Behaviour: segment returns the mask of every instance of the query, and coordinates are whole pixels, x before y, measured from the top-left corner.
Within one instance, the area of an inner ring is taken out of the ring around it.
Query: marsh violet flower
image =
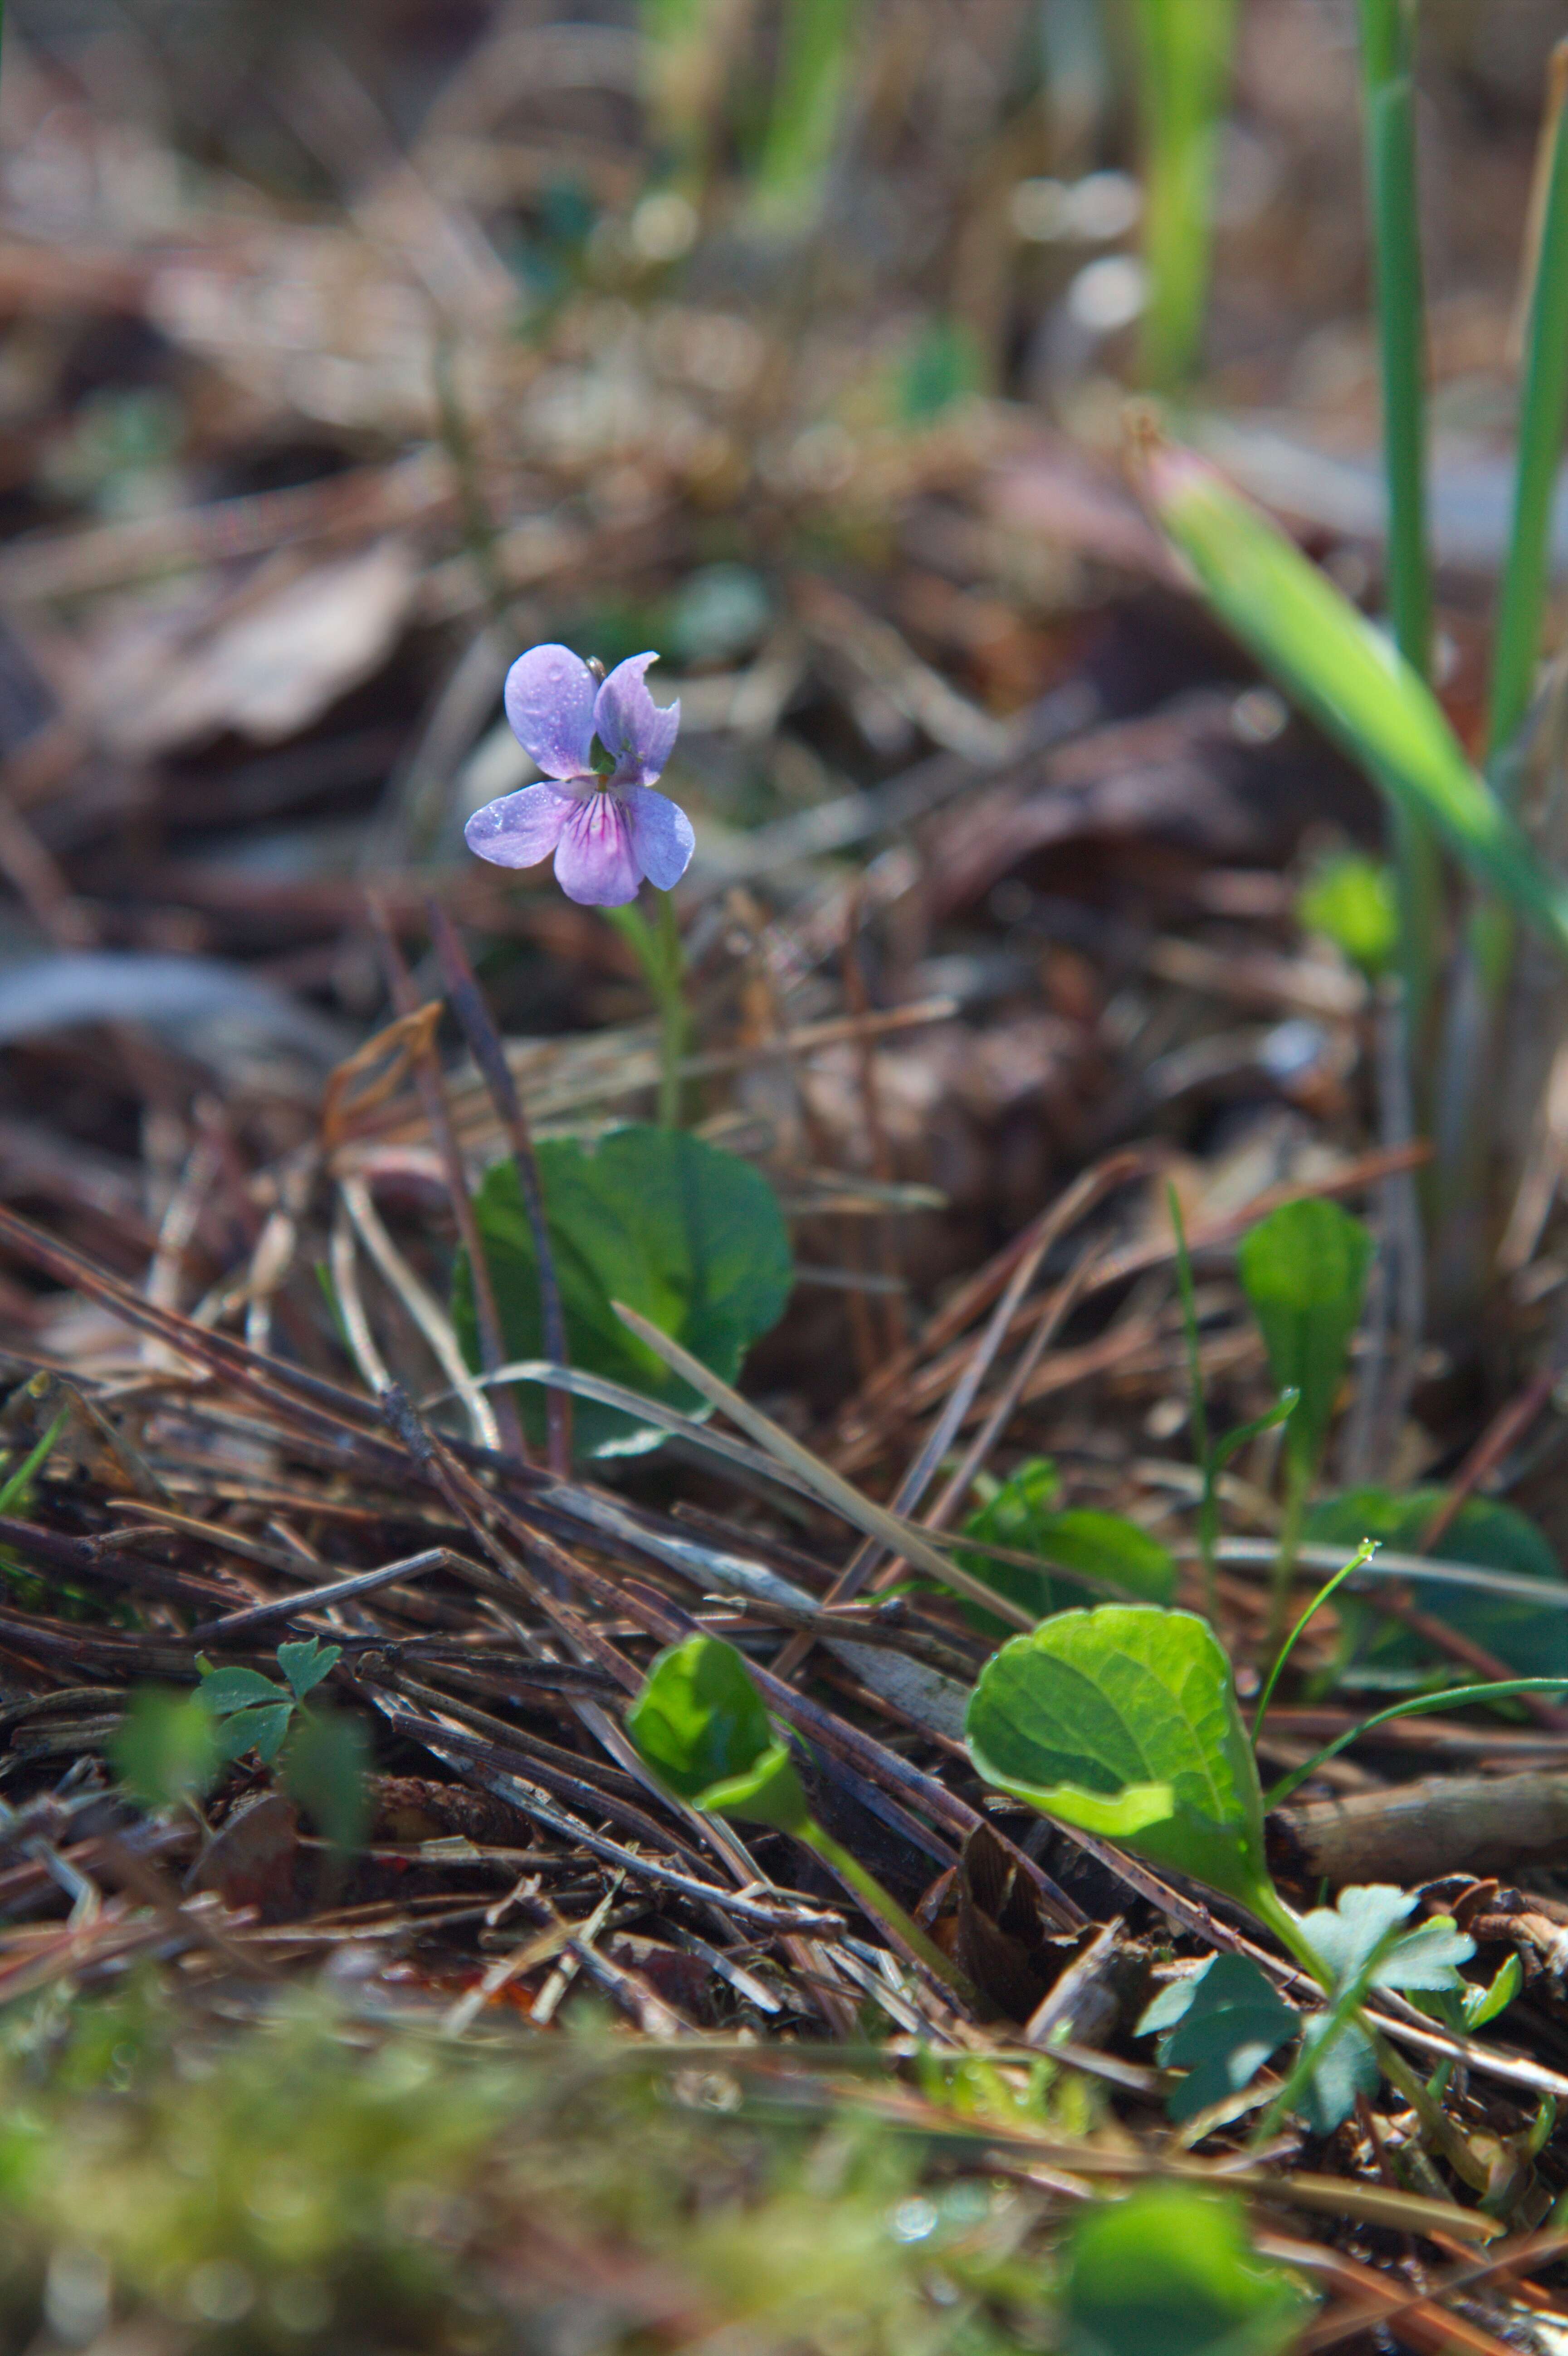
[[[507,673],[504,692],[505,713],[514,733],[543,774],[542,781],[494,801],[475,812],[464,830],[468,847],[482,858],[508,868],[527,868],[554,852],[554,873],[566,895],[583,905],[619,906],[634,901],[643,877],[669,891],[684,873],[694,850],[693,829],[678,805],[652,788],[672,751],[679,723],[679,701],[664,711],[654,704],[644,677],[657,655],[645,652],[622,662],[603,680],[564,645],[543,645],[522,655]]]

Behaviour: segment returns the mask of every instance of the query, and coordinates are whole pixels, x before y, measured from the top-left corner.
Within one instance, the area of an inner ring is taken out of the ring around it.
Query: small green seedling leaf
[[[1518,1995],[1522,1984],[1522,1967],[1516,1951],[1508,1955],[1490,1982],[1485,1987],[1466,1986],[1462,1999],[1462,2018],[1465,2030],[1473,2032],[1488,2025],[1500,2015]]]
[[[1286,1429],[1285,1451],[1302,1476],[1310,1478],[1321,1458],[1348,1363],[1349,1344],[1360,1315],[1374,1243],[1368,1230],[1336,1204],[1326,1200],[1305,1200],[1283,1205],[1248,1232],[1238,1250],[1239,1273],[1264,1340],[1272,1378],[1279,1391],[1294,1388],[1300,1395]]]
[[[272,1765],[277,1758],[293,1715],[293,1704],[286,1700],[279,1703],[234,1711],[224,1716],[215,1731],[219,1758],[226,1762],[234,1762],[254,1747],[264,1764]]]
[[[706,1414],[708,1406],[619,1321],[610,1303],[618,1300],[641,1313],[728,1383],[738,1376],[747,1349],[782,1315],[794,1278],[789,1237],[775,1194],[761,1171],[685,1130],[629,1125],[591,1148],[572,1139],[541,1140],[537,1151],[571,1365],[691,1413]],[[509,1159],[490,1169],[475,1198],[475,1212],[494,1281],[507,1356],[518,1362],[544,1357],[537,1257],[515,1167]],[[658,1445],[664,1434],[618,1410],[580,1398],[573,1408],[573,1431],[577,1445],[590,1454],[637,1453]],[[471,1365],[480,1365],[470,1271],[460,1256],[454,1277],[452,1314]],[[517,1391],[529,1435],[543,1439],[544,1392],[531,1383]]]
[[[197,1690],[199,1699],[207,1708],[218,1715],[261,1705],[289,1706],[290,1697],[284,1688],[253,1670],[240,1665],[215,1670],[204,1676]]]
[[[1236,1705],[1229,1661],[1207,1625],[1192,1614],[1139,1605],[1061,1613],[1003,1646],[983,1671],[970,1703],[965,1728],[971,1755],[984,1780],[1072,1826],[1125,1844],[1156,1866],[1191,1876],[1238,1899],[1266,1921],[1276,1922],[1281,1910],[1264,1863],[1262,1802],[1254,1763]]]
[[[786,1747],[774,1738],[767,1710],[737,1649],[721,1640],[699,1633],[660,1654],[650,1667],[645,1687],[626,1715],[627,1730],[646,1764],[676,1793],[692,1805],[803,1835],[808,1822],[805,1795]]]
[[[1272,2356],[1285,2347],[1304,2319],[1307,2302],[1293,2278],[1262,2262],[1249,2242],[1241,2208],[1232,2200],[1174,2183],[1142,2186],[1124,2199],[1095,2203],[1084,2211],[1068,2244],[1063,2294],[1064,2346],[1068,2356]]]
[[[1415,1897],[1391,1885],[1366,1885],[1342,1890],[1335,1908],[1316,1910],[1301,1920],[1299,1933],[1320,1962],[1336,2002],[1354,1989],[1364,1995],[1379,1989],[1462,1995],[1465,1987],[1456,1966],[1474,1955],[1474,1944],[1446,1917],[1434,1917],[1405,1934],[1399,1929],[1416,1907]],[[1303,2054],[1312,2064],[1300,2107],[1316,2133],[1328,2134],[1354,2111],[1357,2094],[1374,2092],[1381,2075],[1366,2031],[1353,2019],[1343,2019],[1337,2028],[1327,2015],[1310,2023],[1303,2037]]]
[[[1243,2091],[1274,2051],[1301,2032],[1300,2016],[1278,1994],[1258,1965],[1243,1955],[1224,1954],[1216,1956],[1202,1973],[1161,1991],[1137,2025],[1140,2035],[1165,2029],[1156,2055],[1161,2067],[1185,2068],[1189,2075],[1168,2099],[1167,2109],[1178,2124]]]
[[[197,1696],[144,1687],[133,1694],[123,1721],[109,1743],[109,1755],[121,1782],[143,1805],[152,1808],[166,1807],[198,1797],[209,1788],[221,1763],[213,1718]]]
[[[60,1412],[18,1466],[8,1474],[0,1489],[0,1514],[10,1515],[21,1510],[29,1497],[34,1479],[47,1462],[69,1419],[69,1408]]]
[[[341,1855],[358,1847],[369,1815],[367,1778],[371,1751],[365,1729],[357,1718],[342,1712],[314,1709],[298,1712],[283,1758],[281,1773],[285,1791],[308,1813],[323,1838]]]
[[[1273,1405],[1261,1415],[1226,1433],[1214,1446],[1213,1459],[1216,1471],[1222,1470],[1243,1449],[1266,1431],[1286,1422],[1294,1412],[1299,1401],[1300,1392],[1293,1386],[1284,1390]]]
[[[277,1649],[277,1660],[297,1702],[303,1702],[306,1697],[331,1671],[342,1655],[342,1647],[336,1644],[323,1645],[319,1639],[314,1636],[306,1641],[280,1644]]]
[[[1320,864],[1296,898],[1296,916],[1303,928],[1328,937],[1348,960],[1373,980],[1390,969],[1398,948],[1399,916],[1393,874],[1388,865],[1357,851],[1336,855]]]
[[[1017,1468],[997,1493],[966,1520],[963,1535],[995,1546],[1040,1556],[1039,1570],[965,1551],[958,1557],[960,1566],[1041,1620],[1083,1600],[1083,1581],[1104,1584],[1140,1601],[1167,1604],[1174,1594],[1176,1569],[1170,1551],[1129,1519],[1094,1508],[1057,1509],[1060,1481],[1051,1460],[1035,1457]],[[964,1606],[965,1615],[978,1630],[999,1638],[1012,1633],[1006,1623],[972,1604]]]

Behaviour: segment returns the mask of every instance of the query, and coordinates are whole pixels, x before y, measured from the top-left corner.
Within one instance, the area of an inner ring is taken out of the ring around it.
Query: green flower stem
[[[1298,1621],[1276,1655],[1255,1709],[1251,1736],[1254,1754],[1275,1689],[1294,1646],[1309,1622],[1348,1577],[1361,1567],[1378,1549],[1378,1541],[1366,1538],[1352,1557],[1322,1588]]]
[[[1322,2035],[1310,2046],[1303,2036],[1294,2063],[1256,2123],[1250,2142],[1253,2149],[1267,2146],[1285,2118],[1296,2108],[1308,2085],[1318,2059],[1339,2032],[1351,2021],[1362,2027],[1361,2003],[1376,1965],[1376,1957],[1333,2001]],[[1313,1973],[1321,1985],[1322,1976],[1320,1965]]]
[[[850,1888],[870,1913],[892,1933],[899,1944],[910,1951],[965,2004],[973,2005],[976,1993],[969,1980],[899,1905],[877,1879],[811,1817],[796,1835]]]
[[[681,1126],[682,1097],[681,1069],[689,1036],[689,1017],[685,991],[685,953],[672,894],[655,891],[659,908],[656,923],[651,923],[638,904],[607,909],[605,915],[633,951],[661,1021],[658,1125],[672,1129]]]
[[[1278,1781],[1264,1796],[1265,1813],[1276,1809],[1325,1763],[1371,1730],[1398,1718],[1439,1709],[1447,1710],[1479,1702],[1488,1702],[1531,1691],[1562,1695],[1568,1687],[1568,1677],[1525,1677],[1446,1688],[1405,1698],[1352,1727]]]
[[[1445,2114],[1421,2078],[1362,2016],[1361,2024],[1370,2036],[1382,2073],[1415,2113],[1424,2133],[1470,2190],[1485,2194],[1491,2187],[1491,2171],[1472,2147],[1462,2131]]]
[[[1285,1640],[1291,1585],[1301,1544],[1311,1475],[1309,1468],[1300,1459],[1287,1451],[1285,1503],[1279,1546],[1274,1568],[1266,1650],[1268,1657],[1276,1656]]]
[[[680,1127],[682,1112],[681,1066],[686,1051],[688,1031],[688,1013],[685,992],[685,956],[672,893],[660,892],[657,941],[659,977],[656,989],[661,1021],[661,1073],[659,1104],[659,1125],[667,1128]]]

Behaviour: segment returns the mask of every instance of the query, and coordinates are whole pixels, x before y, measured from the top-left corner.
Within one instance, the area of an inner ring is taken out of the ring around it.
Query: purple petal
[[[641,878],[624,813],[616,796],[601,791],[578,802],[562,828],[555,862],[555,876],[568,897],[582,905],[606,906],[624,905],[635,898]]]
[[[547,777],[564,779],[589,774],[596,687],[593,674],[583,661],[564,646],[550,644],[534,648],[518,658],[507,673],[504,691],[505,713],[513,732]]]
[[[594,709],[594,727],[602,744],[615,760],[617,782],[651,786],[659,776],[671,753],[679,725],[679,701],[665,711],[655,705],[643,680],[647,668],[659,658],[654,653],[645,653],[622,662],[609,674],[599,690]]]
[[[547,780],[492,801],[474,813],[464,828],[468,849],[489,862],[508,868],[524,868],[539,862],[557,848],[563,828],[579,804],[579,797]]]
[[[661,889],[671,890],[687,869],[694,850],[694,832],[688,816],[675,802],[660,793],[637,786],[622,788],[632,848],[637,863],[649,881]]]

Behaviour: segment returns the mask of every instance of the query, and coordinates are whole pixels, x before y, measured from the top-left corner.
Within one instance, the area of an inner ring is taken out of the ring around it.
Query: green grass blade
[[[1427,537],[1427,437],[1425,320],[1417,199],[1413,75],[1414,0],[1360,0],[1360,26],[1367,158],[1382,403],[1383,457],[1388,507],[1387,576],[1390,616],[1399,652],[1422,679],[1430,679],[1435,610]],[[1442,900],[1441,862],[1430,820],[1409,805],[1395,805],[1391,824],[1400,904],[1400,957],[1408,1036],[1422,1040],[1434,999]]]
[[[757,199],[761,214],[785,226],[809,221],[818,209],[839,125],[859,32],[862,0],[785,0],[775,99],[758,167]]]
[[[1299,1637],[1343,1581],[1364,1565],[1377,1550],[1377,1540],[1364,1539],[1353,1556],[1321,1587],[1278,1651],[1255,1708],[1251,1736],[1254,1754],[1275,1689]]]
[[[1219,127],[1230,81],[1237,12],[1235,0],[1136,0],[1135,13],[1145,160],[1144,257],[1149,291],[1144,318],[1142,359],[1145,380],[1159,389],[1175,386],[1192,374],[1198,360],[1210,279],[1212,198]]]
[[[1424,678],[1430,677],[1433,602],[1426,529],[1426,429],[1424,304],[1417,210],[1413,80],[1413,11],[1410,0],[1361,0],[1360,16],[1367,154],[1383,414],[1384,459],[1389,507],[1388,588],[1394,638],[1405,660]]]
[[[1515,472],[1512,527],[1500,589],[1493,650],[1488,713],[1488,756],[1494,760],[1513,743],[1531,701],[1547,591],[1555,485],[1568,410],[1568,111],[1563,102],[1568,81],[1568,43],[1561,43],[1553,55],[1547,123],[1542,135],[1542,198],[1531,294]]]
[[[1512,818],[1472,766],[1426,684],[1283,531],[1211,466],[1185,449],[1157,444],[1145,459],[1147,495],[1155,513],[1192,571],[1210,607],[1269,674],[1370,774],[1392,804],[1430,820],[1472,873],[1532,921],[1568,957],[1568,892],[1546,869]]]
[[[708,172],[722,106],[734,11],[730,0],[639,0],[637,15],[641,43],[641,77],[657,161],[681,183],[698,192]]]
[[[1410,1697],[1384,1708],[1340,1735],[1278,1781],[1264,1797],[1265,1813],[1277,1808],[1319,1768],[1363,1735],[1399,1718],[1510,1697],[1523,1693],[1563,1694],[1568,1687],[1562,1677],[1523,1677],[1441,1689]]]

